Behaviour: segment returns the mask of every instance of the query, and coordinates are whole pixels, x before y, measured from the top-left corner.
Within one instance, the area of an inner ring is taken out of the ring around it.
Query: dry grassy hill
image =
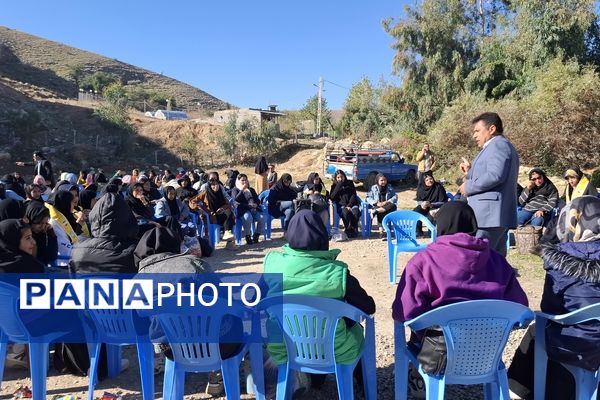
[[[91,74],[97,71],[112,73],[120,77],[123,83],[130,86],[139,86],[145,89],[172,96],[176,99],[178,107],[187,108],[192,106],[196,110],[200,102],[200,108],[208,110],[226,109],[226,103],[219,99],[195,87],[171,78],[113,59],[0,26],[0,75],[17,81],[26,82],[48,90],[63,98],[73,98],[77,96],[77,88],[74,81],[68,78],[70,68],[77,65],[82,65],[86,74]]]

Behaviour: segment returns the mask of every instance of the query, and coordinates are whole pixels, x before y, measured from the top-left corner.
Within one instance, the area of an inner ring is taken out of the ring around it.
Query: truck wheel
[[[377,180],[377,174],[379,174],[375,171],[371,171],[364,180],[363,183],[363,185],[367,191],[370,190],[371,187],[377,183],[376,178]]]
[[[416,178],[416,174],[414,170],[409,170],[405,178],[405,183],[411,186],[415,185],[417,182]]]

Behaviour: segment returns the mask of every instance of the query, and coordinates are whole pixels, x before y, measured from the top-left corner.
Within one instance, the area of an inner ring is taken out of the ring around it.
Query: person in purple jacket
[[[400,321],[409,320],[438,307],[467,300],[491,299],[508,300],[528,306],[527,296],[517,280],[515,272],[505,258],[490,247],[487,239],[480,239],[475,237],[478,227],[473,209],[465,202],[457,201],[444,204],[436,216],[437,230],[437,239],[424,250],[413,256],[403,271],[392,307],[394,319]],[[418,398],[423,394],[424,384],[418,372],[411,372],[409,378],[409,386],[414,397]],[[413,336],[410,341],[416,341],[418,348],[420,338]]]

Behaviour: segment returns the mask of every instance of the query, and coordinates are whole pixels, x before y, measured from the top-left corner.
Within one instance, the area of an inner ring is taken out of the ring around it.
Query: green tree
[[[318,105],[318,96],[314,95],[307,100],[303,108],[300,110],[302,115],[305,119],[312,120],[314,128],[314,132],[317,133]],[[330,123],[331,119],[331,112],[328,108],[326,99],[322,95],[321,100],[321,128],[323,131],[327,127],[333,128]]]
[[[119,127],[128,131],[131,128],[129,124],[128,105],[126,94],[126,92],[120,83],[113,83],[105,88],[104,87],[103,95],[104,99],[94,112],[102,121]]]
[[[93,90],[99,93],[103,92],[104,88],[114,83],[120,83],[121,81],[119,77],[114,74],[101,71],[98,71],[93,74],[83,77],[81,84],[81,88],[85,90]]]
[[[80,88],[80,84],[82,79],[84,76],[84,66],[81,64],[77,64],[69,66],[68,77],[74,81],[77,88]]]
[[[237,158],[238,146],[239,142],[238,138],[238,134],[237,113],[231,114],[224,127],[224,136],[221,141],[218,142],[223,154],[229,157],[229,161],[235,161]]]

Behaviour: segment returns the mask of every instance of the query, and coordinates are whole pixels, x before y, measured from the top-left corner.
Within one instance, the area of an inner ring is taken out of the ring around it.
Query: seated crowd
[[[178,170],[176,174],[166,171],[161,175],[136,169],[129,175],[119,171],[109,179],[100,171],[80,171],[79,176],[64,172],[55,186],[39,174],[29,186],[19,174],[3,176],[0,187],[0,272],[41,272],[64,268],[77,273],[114,272],[125,273],[174,272],[206,273],[213,269],[199,257],[209,255],[203,246],[198,256],[184,251],[184,237],[190,236],[202,241],[208,225],[219,225],[224,240],[231,238],[238,220],[247,246],[259,242],[269,218],[281,218],[286,241],[280,251],[271,251],[264,257],[264,273],[282,273],[283,281],[269,288],[269,294],[302,294],[342,300],[369,314],[375,313],[375,302],[351,273],[348,265],[336,259],[341,251],[330,247],[332,213],[337,213],[349,238],[357,237],[362,208],[377,220],[381,237],[385,237],[382,226],[383,217],[397,210],[398,197],[384,174],[379,174],[363,202],[352,183],[341,170],[335,173],[331,191],[327,190],[318,173],[312,172],[305,182],[294,182],[290,174],[284,173],[277,179],[274,165],[268,165],[263,156],[256,165],[256,189],[251,186],[247,175],[228,169],[225,185],[216,172]],[[392,318],[398,321],[406,321],[443,305],[474,299],[501,299],[528,305],[528,299],[508,261],[489,246],[488,240],[476,238],[477,224],[473,210],[465,201],[449,201],[444,187],[430,171],[420,174],[414,211],[428,218],[436,227],[437,239],[409,261],[403,271],[392,307]],[[574,166],[563,174],[568,186],[560,200],[558,190],[541,169],[535,168],[528,173],[529,181],[519,196],[518,220],[520,225],[546,226],[555,241],[544,244],[541,249],[546,275],[541,310],[558,315],[594,302],[600,295],[600,199],[586,176]],[[600,366],[599,323],[589,323],[584,326],[565,328],[549,324],[546,334],[548,353],[553,361],[548,373],[549,398],[563,399],[574,393],[572,380],[559,362],[596,370]],[[533,390],[533,334],[530,328],[509,369],[511,389],[524,398],[531,398]],[[362,325],[343,320],[337,325],[334,342],[336,359],[339,363],[352,363],[362,351],[364,344]],[[275,343],[268,346],[268,353],[275,364],[286,363],[285,345]],[[414,397],[423,395],[423,380],[416,371],[410,370],[408,382]],[[324,383],[324,375],[309,375],[310,386],[319,387]],[[411,343],[418,349],[428,333],[411,336]],[[8,356],[15,364],[24,357],[14,351]],[[222,357],[232,355],[238,347],[229,352],[226,346],[222,348]],[[363,376],[354,374],[360,385]],[[436,365],[441,360],[426,360]],[[418,235],[424,235],[419,224]]]

